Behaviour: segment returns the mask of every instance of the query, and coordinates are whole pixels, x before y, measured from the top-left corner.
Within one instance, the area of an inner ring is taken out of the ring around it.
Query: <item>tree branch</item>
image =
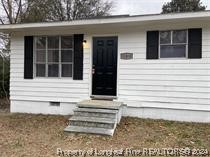
[[[8,11],[5,5],[5,2],[2,0],[1,1],[2,5],[5,12],[10,23],[12,23],[12,21]]]
[[[16,12],[15,22],[16,24],[18,19],[21,9],[22,11],[22,0],[19,0],[18,9],[17,14]]]
[[[4,23],[2,19],[0,17],[0,22],[1,22],[3,26],[4,24]]]

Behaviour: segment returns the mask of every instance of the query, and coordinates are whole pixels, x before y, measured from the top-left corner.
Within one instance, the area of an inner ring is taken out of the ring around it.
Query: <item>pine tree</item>
[[[163,14],[168,13],[184,12],[188,12],[201,11],[206,10],[206,6],[204,6],[200,0],[171,0],[171,2],[168,2],[164,4],[162,8],[162,12]]]

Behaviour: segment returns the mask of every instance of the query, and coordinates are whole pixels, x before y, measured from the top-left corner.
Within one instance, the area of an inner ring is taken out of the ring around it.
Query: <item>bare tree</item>
[[[79,19],[83,19],[97,17],[107,16],[112,8],[113,4],[110,0],[105,1],[103,0],[0,0],[0,8],[4,12],[0,16],[0,24],[10,24],[34,22],[55,21],[74,20]],[[10,40],[9,42],[9,35],[1,33],[0,36],[0,53],[9,52],[4,50],[9,47]]]
[[[112,9],[113,5],[112,1],[96,0],[44,0],[46,1],[40,0],[27,0],[28,8],[26,12],[24,14],[24,22],[37,22],[34,20],[45,21],[61,21],[68,20],[68,21],[72,20],[89,18],[96,17],[100,17],[109,15],[110,10]],[[38,14],[39,18],[36,18]]]
[[[0,31],[0,97],[6,97],[9,104],[9,97],[8,99],[9,89],[9,77],[10,77],[9,73],[10,69],[9,71],[10,64],[9,66],[10,60],[9,62],[10,43],[10,34],[1,33]],[[1,11],[0,20],[0,24],[11,24],[20,23],[21,21],[22,10],[24,5],[22,2],[22,0],[0,0]]]
[[[9,52],[10,50],[9,51],[10,47],[9,49],[10,45],[9,35],[8,34],[2,33],[0,31],[0,54],[1,56],[8,57],[9,56]]]
[[[7,23],[12,24],[21,22],[21,17],[20,19],[22,12],[22,10],[24,5],[22,1],[23,0],[1,0],[0,3],[5,14],[5,16],[0,16],[0,20],[2,24],[6,24]]]
[[[21,22],[21,18],[24,5],[25,5],[22,0],[0,0],[0,4],[2,11],[2,15],[0,16],[0,20],[1,24],[12,24],[19,23]],[[0,52],[1,56],[8,56],[9,52],[10,42],[9,38],[10,40],[9,34],[0,33]]]

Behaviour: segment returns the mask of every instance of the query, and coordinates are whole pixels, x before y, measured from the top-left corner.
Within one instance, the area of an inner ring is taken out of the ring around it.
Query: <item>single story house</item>
[[[210,11],[202,11],[200,12],[165,14],[159,14],[136,16],[116,16],[104,18],[57,22],[35,23],[16,24],[8,25],[0,25],[0,32],[11,33],[11,69],[10,88],[11,112],[32,113],[39,114],[60,114],[65,115],[72,114],[78,102],[92,98],[111,99],[116,102],[123,102],[125,105],[122,111],[123,116],[183,121],[204,122],[210,122]]]

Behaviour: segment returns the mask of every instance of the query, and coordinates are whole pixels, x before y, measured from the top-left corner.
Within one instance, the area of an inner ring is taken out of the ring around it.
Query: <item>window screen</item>
[[[36,76],[39,77],[72,77],[73,69],[73,36],[38,36],[34,38],[35,42],[35,63],[34,61],[35,66]]]
[[[175,30],[171,31],[161,31],[160,34],[160,43],[159,48],[160,54],[160,58],[183,58],[187,57],[187,30]]]

